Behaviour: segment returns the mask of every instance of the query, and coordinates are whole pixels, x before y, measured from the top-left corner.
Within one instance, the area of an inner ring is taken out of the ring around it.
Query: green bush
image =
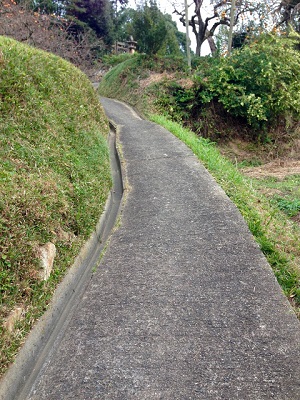
[[[184,122],[190,119],[194,107],[197,107],[196,94],[194,88],[184,88],[178,83],[174,80],[168,80],[166,79],[154,85],[150,90],[155,96],[154,104],[161,113],[169,117],[174,121],[179,122]]]
[[[279,117],[285,117],[290,116],[299,118],[300,114],[300,52],[295,49],[295,39],[279,37],[275,35],[264,35],[257,41],[234,52],[229,58],[211,59],[209,68],[204,68],[200,66],[195,78],[203,89],[200,96],[203,103],[207,103],[216,98],[231,115],[242,117],[254,128],[261,129],[273,125]]]

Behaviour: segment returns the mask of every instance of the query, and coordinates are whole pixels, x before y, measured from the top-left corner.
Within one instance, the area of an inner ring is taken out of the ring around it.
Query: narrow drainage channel
[[[85,246],[81,251],[79,256],[64,279],[57,289],[55,293],[50,307],[31,332],[13,364],[8,371],[0,383],[0,400],[23,400],[27,398],[48,356],[60,341],[62,337],[70,319],[87,284],[92,275],[92,269],[97,263],[114,226],[119,213],[124,189],[122,175],[120,159],[116,147],[116,131],[113,125],[110,124],[111,129],[109,134],[108,143],[110,155],[110,162],[113,185],[105,210],[97,226],[96,230]]]

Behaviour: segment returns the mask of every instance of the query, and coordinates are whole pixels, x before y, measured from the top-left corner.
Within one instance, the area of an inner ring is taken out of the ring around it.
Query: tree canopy
[[[245,33],[253,30],[259,32],[259,34],[270,31],[276,27],[286,31],[290,25],[295,31],[300,31],[300,4],[299,0],[268,0],[264,2],[256,0],[249,1],[247,0],[237,0],[235,5],[233,23],[235,28],[235,32],[239,34],[238,42]],[[230,23],[230,14],[232,2],[228,0],[211,0],[209,4],[204,0],[194,0],[190,5],[188,21],[196,40],[196,55],[201,56],[201,48],[204,42],[208,41],[212,53],[216,51],[215,39],[222,26],[229,27]],[[174,0],[173,5],[173,12],[179,16],[180,20],[184,26],[186,25],[185,16],[185,11],[181,2],[179,3]]]
[[[20,40],[20,32],[27,32],[27,38],[30,42],[35,37],[34,43],[41,43],[44,39],[43,28],[43,21],[47,22],[46,31],[51,31],[55,25],[59,35],[59,30],[65,32],[64,37],[72,38],[76,43],[88,42],[96,57],[106,52],[112,51],[114,42],[119,41],[126,41],[131,35],[137,43],[139,52],[149,54],[172,55],[177,56],[186,53],[186,35],[178,30],[176,23],[172,20],[172,16],[161,11],[156,0],[144,0],[134,9],[128,7],[128,0],[16,0],[0,0],[0,22],[2,34],[8,34]],[[234,12],[233,48],[241,47],[250,38],[257,37],[263,33],[273,31],[286,34],[291,28],[300,33],[300,0],[268,0],[264,2],[256,0],[236,0],[236,7]],[[196,40],[196,55],[200,56],[203,43],[208,42],[212,53],[224,48],[228,38],[228,29],[230,18],[231,0],[193,0],[190,6],[188,21]],[[182,24],[186,25],[185,14],[182,2],[173,4],[174,13],[178,15]],[[33,16],[29,18],[23,14],[25,9],[31,8]],[[19,6],[19,15],[9,11]],[[34,20],[39,20],[40,30],[36,29]],[[33,21],[33,25],[28,25],[28,21]],[[41,35],[41,40],[37,40],[37,35]],[[12,21],[17,16],[17,21]]]
[[[181,54],[184,49],[185,35],[178,31],[176,23],[173,21],[171,16],[167,14],[163,14],[159,9],[156,2],[152,0],[150,2],[139,6],[136,11],[132,10],[132,19],[128,30],[133,37],[137,40],[139,51],[148,54],[155,54],[168,55],[172,54],[176,56]]]

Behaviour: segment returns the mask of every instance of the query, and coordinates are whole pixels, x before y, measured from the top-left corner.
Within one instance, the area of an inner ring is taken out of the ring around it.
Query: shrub
[[[216,98],[227,111],[236,116],[244,117],[253,128],[260,129],[271,126],[281,117],[293,116],[299,119],[300,111],[300,52],[295,49],[295,39],[283,38],[273,35],[264,35],[257,41],[236,51],[229,57],[217,60],[211,59],[210,68],[198,69],[195,79],[203,88],[200,98],[203,103],[207,103]]]

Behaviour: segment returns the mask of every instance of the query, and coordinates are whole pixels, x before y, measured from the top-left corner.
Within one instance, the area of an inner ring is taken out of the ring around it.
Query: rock
[[[4,323],[4,326],[10,333],[14,331],[14,327],[16,322],[19,321],[24,313],[24,309],[21,307],[16,307],[10,314],[6,319]]]
[[[53,268],[54,259],[56,254],[56,248],[54,244],[50,242],[49,242],[39,248],[39,255],[42,269],[40,273],[40,278],[43,280],[47,280],[49,277]]]
[[[71,243],[77,238],[73,232],[67,232],[59,228],[56,232],[57,239],[64,242]]]

